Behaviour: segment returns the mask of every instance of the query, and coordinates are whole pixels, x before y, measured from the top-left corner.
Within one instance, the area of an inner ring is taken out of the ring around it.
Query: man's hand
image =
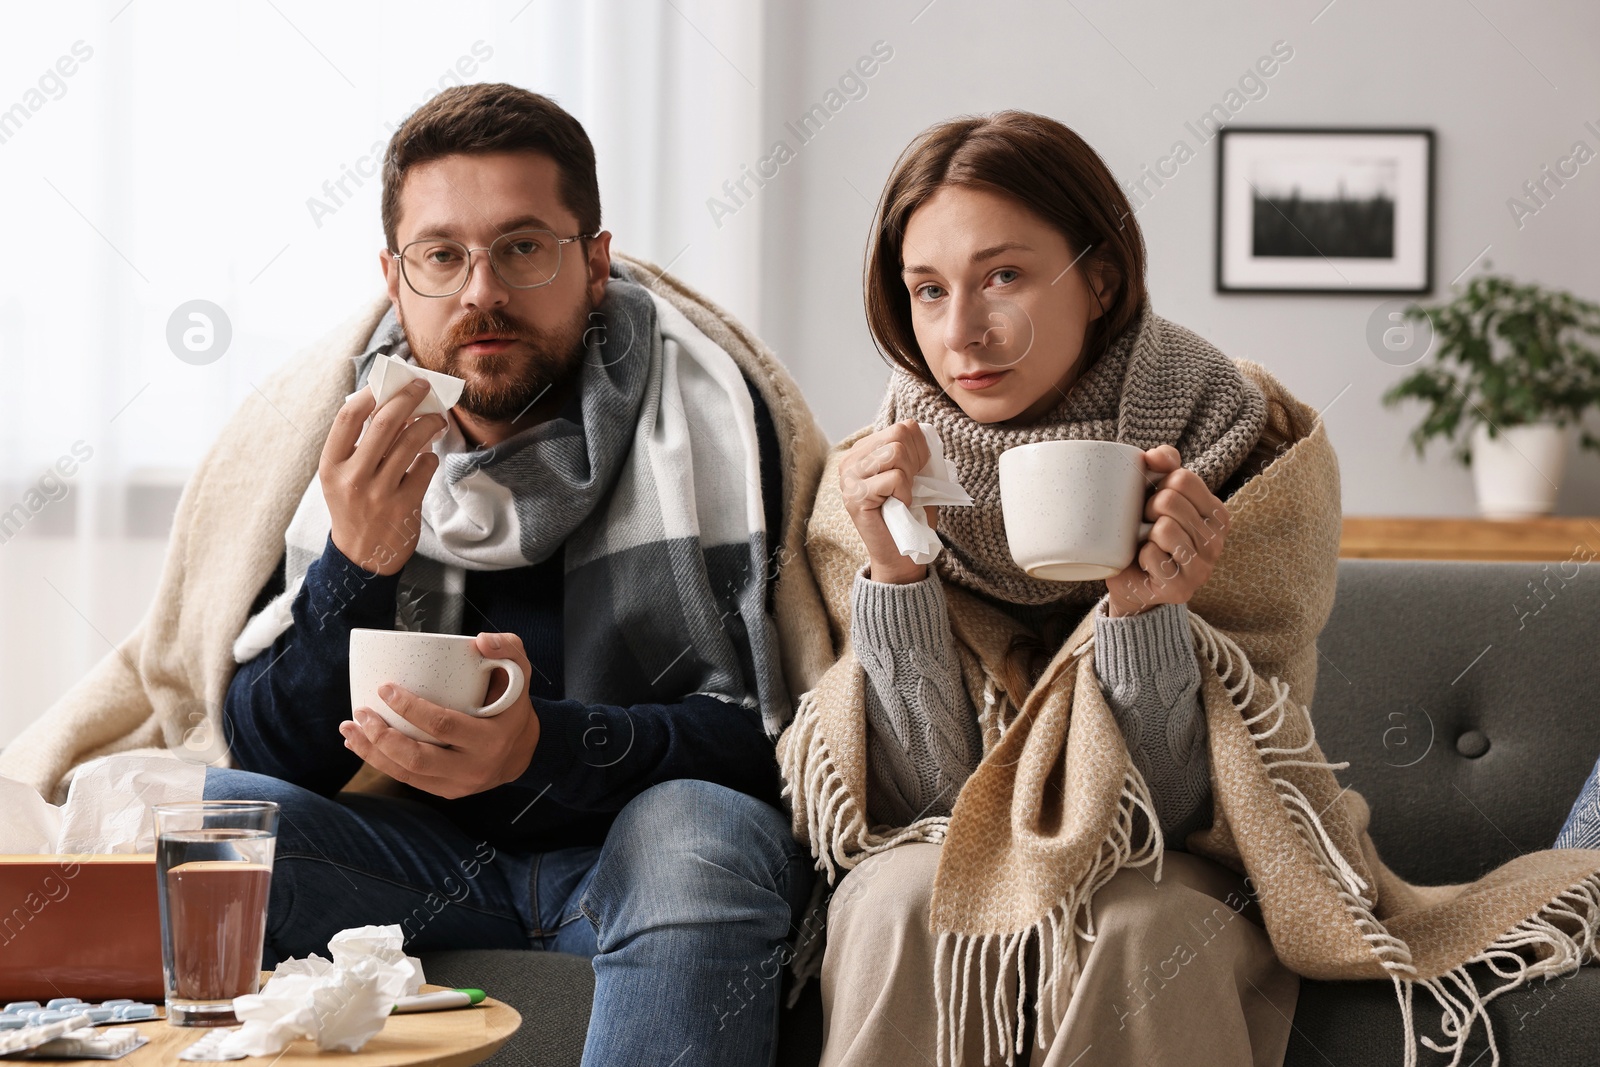
[[[1181,466],[1181,456],[1172,445],[1162,445],[1144,452],[1147,469],[1165,475],[1146,503],[1144,518],[1154,523],[1150,537],[1139,549],[1129,567],[1106,580],[1109,597],[1106,614],[1115,617],[1135,614],[1161,603],[1185,603],[1208,580],[1220,556],[1230,519],[1226,508],[1195,472]]]
[[[442,415],[411,416],[429,389],[428,383],[418,379],[390,398],[377,412],[363,437],[362,425],[377,406],[370,389],[363,389],[339,410],[322,452],[318,472],[330,516],[332,542],[346,557],[368,571],[386,575],[397,573],[411,557],[420,538],[422,498],[440,461],[429,445],[448,424]]]
[[[515,780],[527,769],[539,740],[540,724],[525,685],[523,695],[499,715],[481,718],[434,704],[395,685],[384,685],[379,694],[393,711],[441,742],[442,746],[416,741],[386,723],[379,715],[367,708],[356,709],[353,718],[339,724],[346,746],[377,770],[424,791],[450,799],[475,794]],[[476,640],[477,650],[487,657],[512,659],[522,668],[525,679],[533,673],[519,636],[511,633],[480,633]],[[505,691],[504,671],[496,671],[484,703],[492,702]]]

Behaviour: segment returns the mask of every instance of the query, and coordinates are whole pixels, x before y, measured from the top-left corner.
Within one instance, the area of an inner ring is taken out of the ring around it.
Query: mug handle
[[[1136,543],[1142,543],[1148,540],[1153,529],[1153,523],[1148,521],[1141,521],[1138,526],[1136,537]]]
[[[512,659],[484,659],[483,667],[488,674],[496,668],[503,669],[508,673],[508,685],[501,697],[485,707],[467,709],[467,713],[479,717],[489,717],[503,712],[522,695],[525,680],[522,670]]]

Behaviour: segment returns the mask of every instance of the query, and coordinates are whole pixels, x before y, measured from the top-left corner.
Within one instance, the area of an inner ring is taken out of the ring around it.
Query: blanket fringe
[[[1499,1052],[1487,1006],[1492,1000],[1537,978],[1545,980],[1573,972],[1585,962],[1596,960],[1600,927],[1600,872],[1559,894],[1536,913],[1520,922],[1463,964],[1433,979],[1414,982],[1429,990],[1441,1008],[1440,1029],[1448,1042],[1441,1044],[1424,1035],[1420,1043],[1437,1052],[1453,1054],[1448,1067],[1458,1067],[1466,1049],[1466,1041],[1480,1017],[1483,1021],[1492,1064],[1499,1064]],[[1480,962],[1504,982],[1484,993],[1466,968]],[[1416,1046],[1408,1041],[1405,1067],[1416,1067]],[[1564,930],[1558,921],[1573,928]],[[1549,951],[1540,959],[1541,949]]]
[[[1092,897],[1122,867],[1155,864],[1155,880],[1160,881],[1164,843],[1147,784],[1129,759],[1115,821],[1092,866],[1078,886],[1032,926],[1009,934],[977,936],[941,932],[936,949],[935,987],[939,1032],[936,1054],[940,1067],[958,1062],[974,992],[984,1028],[985,1065],[994,1063],[996,1054],[1009,1065],[1021,1051],[1026,1031],[1027,952],[1030,944],[1039,946],[1039,964],[1033,996],[1042,1044],[1058,1029],[1080,968],[1076,940],[1095,940]],[[800,696],[783,763],[784,795],[797,803],[795,784],[803,782],[807,830],[813,854],[830,887],[840,875],[870,856],[913,841],[943,844],[949,817],[924,818],[885,836],[867,826],[861,807],[848,792],[820,730],[820,715],[814,690]],[[985,684],[979,727],[997,740],[1016,720],[1007,716],[1009,697],[990,677]],[[818,936],[803,945],[790,966],[796,980],[789,995],[792,1004],[806,980],[820,972],[823,938]],[[825,908],[824,885],[820,880],[813,891],[813,905]],[[1145,834],[1136,842],[1135,834],[1142,825]]]
[[[849,793],[821,733],[817,699],[814,690],[801,695],[797,708],[782,768],[784,783],[782,794],[793,804],[805,803],[808,836],[818,870],[824,873],[830,886],[836,882],[841,869],[847,871],[864,859],[907,842],[943,843],[949,818],[933,817],[919,819],[889,835],[876,834],[867,824],[861,807]],[[796,795],[796,783],[803,784],[803,797]]]
[[[1492,1067],[1499,1067],[1499,1051],[1486,1005],[1496,997],[1537,977],[1548,978],[1571,971],[1596,956],[1600,924],[1600,874],[1593,875],[1567,890],[1460,965],[1433,979],[1417,979],[1408,945],[1389,933],[1373,913],[1369,887],[1338,850],[1309,799],[1276,770],[1291,765],[1341,770],[1349,764],[1301,759],[1315,747],[1314,726],[1306,708],[1289,700],[1289,687],[1275,676],[1268,680],[1274,699],[1260,714],[1248,714],[1259,678],[1236,643],[1191,612],[1191,627],[1248,729],[1272,783],[1289,816],[1395,988],[1405,1036],[1404,1067],[1416,1067],[1418,1054],[1413,999],[1418,985],[1431,994],[1441,1009],[1441,1030],[1447,1041],[1441,1044],[1424,1035],[1419,1041],[1433,1051],[1452,1054],[1448,1067],[1458,1067],[1477,1019],[1483,1020]],[[1304,745],[1278,748],[1268,744],[1292,712],[1300,714],[1307,735]],[[1504,983],[1487,993],[1481,992],[1467,968],[1474,963],[1485,963]],[[1543,958],[1528,959],[1529,948],[1550,950]],[[1565,920],[1575,931],[1562,930],[1555,920]]]
[[[868,857],[908,842],[943,843],[948,817],[922,818],[888,836],[875,833],[867,826],[863,810],[849,793],[821,733],[818,701],[814,690],[804,693],[799,699],[781,766],[784,785],[781,793],[795,808],[805,804],[807,833],[816,868],[827,876],[814,883],[806,921],[817,920],[815,933],[801,932],[789,967],[792,980],[787,1002],[790,1007],[797,1003],[807,981],[820,975],[825,943],[825,917],[832,890],[842,870],[846,872]],[[804,793],[797,793],[795,783],[804,783]]]
[[[1096,936],[1092,904],[1093,896],[1121,869],[1155,863],[1158,882],[1164,844],[1145,781],[1130,761],[1119,798],[1118,817],[1085,877],[1037,922],[1020,931],[1005,934],[969,935],[946,931],[938,935],[934,973],[937,1016],[936,1060],[939,1067],[960,1063],[974,987],[983,1029],[983,1063],[988,1067],[998,1061],[1010,1065],[1022,1051],[1027,1021],[1027,953],[1031,944],[1039,950],[1032,1000],[1037,1021],[1037,1043],[1046,1048],[1059,1028],[1080,972],[1079,941],[1092,942]],[[1135,830],[1142,825],[1146,833],[1136,844]]]
[[[1014,719],[1008,719],[1005,713],[1007,708],[1016,709],[1005,693],[996,683],[994,678],[986,675],[983,693],[983,705],[978,712],[980,734],[984,740],[985,751],[998,742]]]

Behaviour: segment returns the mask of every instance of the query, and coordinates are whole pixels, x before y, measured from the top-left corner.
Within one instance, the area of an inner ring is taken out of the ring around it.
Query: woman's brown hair
[[[865,299],[868,324],[881,353],[897,367],[927,382],[933,380],[919,349],[912,326],[910,296],[902,278],[904,230],[911,215],[941,187],[952,185],[982,188],[1010,196],[1061,233],[1081,265],[1096,264],[1116,286],[1100,317],[1091,322],[1083,353],[1085,371],[1136,318],[1146,297],[1144,242],[1129,201],[1098,154],[1070,128],[1048,117],[1010,109],[990,116],[965,117],[944,122],[923,131],[900,156],[881,196],[865,265]]]

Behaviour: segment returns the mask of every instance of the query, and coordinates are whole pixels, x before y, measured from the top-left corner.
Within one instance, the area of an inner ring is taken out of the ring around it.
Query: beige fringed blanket
[[[1315,740],[1309,714],[1317,664],[1314,642],[1333,605],[1341,511],[1338,464],[1320,418],[1258,365],[1240,360],[1238,369],[1312,428],[1227,500],[1232,522],[1219,566],[1189,604],[1209,735],[1215,807],[1214,827],[1189,839],[1190,848],[1250,877],[1275,951],[1289,968],[1312,979],[1392,979],[1406,1020],[1405,1064],[1417,1059],[1413,993],[1420,985],[1442,1008],[1442,1041],[1422,1036],[1427,1047],[1460,1053],[1487,1000],[1534,977],[1559,974],[1595,957],[1600,908],[1600,851],[1544,851],[1519,857],[1471,884],[1433,888],[1409,886],[1384,866],[1367,835],[1368,807],[1359,795],[1341,788]],[[866,817],[865,673],[848,647],[851,583],[867,557],[838,492],[838,460],[853,438],[836,447],[823,474],[807,546],[842,648],[839,658],[802,702],[779,747],[797,834],[807,840],[830,881],[869,855],[908,841],[943,842],[930,919],[940,945],[934,984],[940,1009],[940,1062],[952,1061],[969,1018],[960,1007],[973,1000],[992,1048],[1009,1062],[1022,1043],[1025,1000],[1037,1009],[1041,1044],[1050,1041],[1074,989],[1080,945],[1094,931],[1093,894],[1123,866],[1161,863],[1162,845],[1149,797],[1096,680],[1091,617],[1071,634],[1030,693],[1007,693],[996,678],[1017,623],[970,592],[940,564],[966,684],[980,713],[986,753],[949,816],[902,827],[871,825]],[[1465,967],[1482,960],[1499,976],[1493,989],[1478,989]],[[1041,962],[1029,991],[1022,966],[1031,941]]]

